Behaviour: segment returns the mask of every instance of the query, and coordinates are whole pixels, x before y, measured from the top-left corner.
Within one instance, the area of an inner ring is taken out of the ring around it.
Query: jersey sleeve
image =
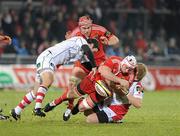
[[[106,37],[106,39],[107,37],[109,41],[110,37],[112,37],[114,35],[104,27],[102,26],[97,26],[100,28],[97,28],[101,31],[100,32],[101,35]]]
[[[133,95],[135,98],[139,98],[142,99],[143,98],[143,94],[144,94],[142,90],[141,91],[142,86],[140,82],[134,82],[129,89],[129,91],[133,93]]]
[[[104,65],[110,68],[110,69],[114,69],[113,68],[114,65],[112,60],[111,59],[107,59],[104,63],[103,65]]]

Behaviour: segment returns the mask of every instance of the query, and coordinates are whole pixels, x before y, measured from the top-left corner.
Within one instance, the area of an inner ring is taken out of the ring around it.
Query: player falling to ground
[[[107,97],[111,95],[111,93],[106,86],[107,83],[108,85],[110,81],[112,81],[119,84],[125,88],[128,88],[134,79],[134,70],[136,66],[136,61],[135,57],[131,55],[132,56],[128,56],[123,59],[117,56],[113,56],[107,59],[103,64],[99,66],[98,71],[94,74],[91,73],[84,78],[81,82],[74,86],[73,90],[71,92],[71,90],[66,94],[62,95],[62,100],[64,101],[71,98],[77,98],[82,96],[86,94],[88,95],[79,105],[79,107],[77,107],[79,111],[83,112],[84,110],[91,109],[99,102],[103,100]],[[106,84],[103,86],[107,89],[105,89],[107,95],[102,96],[96,92],[96,85],[97,83],[103,85],[98,81],[102,81]],[[56,104],[56,100],[50,103],[49,103],[45,106],[44,111],[47,112],[51,111],[53,108],[57,106]],[[68,120],[70,116],[65,120],[66,121]]]
[[[57,68],[61,65],[67,64],[79,60],[83,62],[89,61],[91,64],[94,70],[96,69],[96,65],[95,63],[93,54],[90,49],[87,42],[84,38],[80,37],[77,36],[66,40],[59,43],[47,49],[41,53],[38,57],[36,61],[36,77],[35,82],[34,89],[29,91],[24,97],[22,101],[15,108],[11,110],[11,114],[14,119],[16,120],[20,119],[20,115],[23,109],[28,105],[34,100],[36,101],[35,107],[33,111],[34,115],[42,117],[44,117],[46,114],[41,110],[42,106],[42,102],[47,92],[49,87],[50,87],[54,80],[54,73]]]
[[[107,99],[102,103],[95,107],[93,110],[85,111],[85,115],[87,116],[86,121],[88,123],[105,123],[118,122],[122,122],[123,117],[127,114],[130,106],[132,105],[137,108],[139,108],[142,106],[143,92],[143,88],[141,82],[140,82],[146,74],[147,72],[147,66],[142,63],[138,63],[137,66],[137,71],[134,82],[133,83],[130,87],[127,95],[119,90],[123,88],[120,88],[114,84],[113,84],[109,87],[117,90],[112,92],[116,92],[118,93],[113,93],[113,96]]]
[[[67,32],[66,37],[67,39],[74,36],[80,36],[84,38],[91,43],[93,43],[93,51],[95,59],[95,61],[98,67],[102,62],[104,62],[106,58],[104,50],[104,45],[116,45],[119,43],[119,39],[105,28],[99,25],[93,24],[93,20],[88,16],[83,16],[79,18],[78,27],[76,28],[71,32]],[[72,71],[72,76],[70,79],[70,86],[82,79],[87,75],[88,75],[92,68],[91,64],[89,62],[81,63],[78,61],[77,61],[74,66],[74,67]],[[66,119],[70,115],[72,107],[73,107],[73,100],[72,98],[69,102],[69,105],[66,111],[62,117]],[[60,104],[63,100],[60,98],[62,98],[61,96],[55,100],[54,103],[56,105]],[[65,93],[62,95],[65,95],[69,89],[63,92]]]

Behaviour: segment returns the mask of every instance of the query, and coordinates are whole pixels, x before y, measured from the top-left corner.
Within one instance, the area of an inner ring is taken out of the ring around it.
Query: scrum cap
[[[79,20],[78,25],[81,26],[88,25],[92,25],[92,21],[90,17],[88,16],[83,16],[79,18]]]
[[[123,59],[121,63],[121,65],[127,64],[125,65],[129,66],[129,68],[134,69],[136,67],[137,63],[136,59],[133,55],[129,55]]]

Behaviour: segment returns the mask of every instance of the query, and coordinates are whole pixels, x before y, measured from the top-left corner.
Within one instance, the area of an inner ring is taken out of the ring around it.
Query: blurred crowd
[[[33,1],[30,0],[26,1],[22,1],[23,5],[17,8],[10,8],[7,10],[0,10],[0,33],[4,33],[12,38],[12,45],[8,46],[0,47],[0,54],[14,53],[22,56],[33,55],[37,55],[47,48],[65,39],[65,33],[70,30],[73,30],[77,25],[78,18],[83,15],[90,15],[94,23],[104,26],[110,31],[119,37],[121,41],[116,47],[109,47],[105,48],[107,55],[113,55],[124,56],[128,54],[132,54],[147,59],[159,56],[161,57],[180,54],[180,27],[178,26],[180,23],[180,1],[172,0],[174,1],[166,0],[42,0],[44,1],[36,0]],[[42,2],[41,6],[34,6],[34,2]]]

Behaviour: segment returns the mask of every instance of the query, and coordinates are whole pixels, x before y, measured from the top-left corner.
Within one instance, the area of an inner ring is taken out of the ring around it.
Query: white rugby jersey
[[[46,57],[50,58],[48,60],[55,65],[61,65],[66,64],[80,60],[85,59],[85,61],[87,61],[87,57],[83,58],[84,55],[82,54],[84,53],[81,48],[82,45],[87,44],[88,44],[86,40],[84,38],[77,36],[63,41],[49,48],[42,52],[38,58],[42,58]]]

